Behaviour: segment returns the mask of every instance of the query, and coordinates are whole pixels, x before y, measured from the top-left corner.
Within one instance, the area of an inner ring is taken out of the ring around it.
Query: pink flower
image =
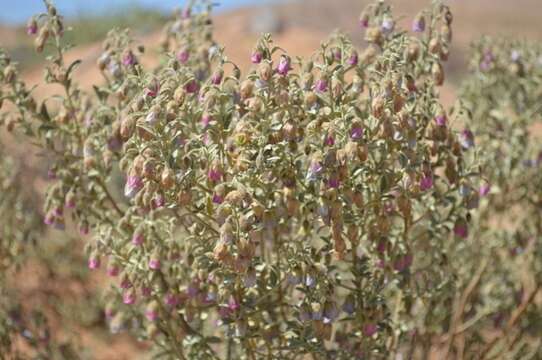
[[[108,266],[107,271],[107,275],[111,277],[115,277],[119,275],[120,270],[118,266],[113,264],[113,265]]]
[[[130,198],[136,195],[143,186],[143,182],[141,178],[137,176],[128,176],[124,189],[124,192],[125,196]]]
[[[290,59],[286,56],[282,56],[276,69],[279,74],[283,76],[287,75],[290,70],[291,70],[291,66]]]
[[[459,137],[459,141],[461,145],[464,149],[469,149],[473,147],[474,147],[474,136],[472,132],[468,129],[464,129],[461,133]]]
[[[229,300],[228,301],[228,309],[233,312],[237,311],[240,307],[240,305],[237,301],[233,296],[230,296]]]
[[[28,36],[29,35],[33,35],[37,34],[38,28],[36,21],[33,19],[32,18],[26,28]]]
[[[479,193],[480,196],[485,196],[489,193],[491,188],[489,184],[487,183],[485,183],[480,186]]]
[[[195,93],[199,91],[199,85],[196,80],[191,80],[190,82],[185,85],[185,89],[187,92],[187,93],[191,94]]]
[[[444,115],[439,115],[435,117],[435,121],[438,126],[446,126],[447,122],[446,116]]]
[[[363,335],[367,337],[371,337],[375,334],[377,333],[378,329],[377,324],[373,323],[369,323],[364,325],[362,331]]]
[[[124,66],[129,67],[135,65],[137,62],[136,58],[131,50],[126,50],[128,51],[125,51],[122,58],[122,62]]]
[[[220,169],[216,168],[211,168],[208,172],[208,179],[213,182],[219,182],[222,178],[223,175]]]
[[[201,119],[201,123],[203,127],[203,128],[207,128],[212,120],[212,117],[208,114],[204,114]]]
[[[347,64],[351,66],[355,66],[357,65],[359,60],[357,51],[353,51],[351,55],[347,61]]]
[[[424,191],[431,189],[433,186],[433,179],[431,175],[424,175],[420,180],[420,188],[423,192]]]
[[[327,81],[323,79],[320,79],[316,81],[315,87],[315,91],[318,92],[322,93],[327,91],[328,87]]]
[[[324,144],[328,146],[333,146],[335,144],[335,140],[333,135],[327,135],[324,141]]]
[[[159,270],[161,268],[161,264],[160,260],[155,258],[151,258],[149,261],[149,268],[153,270]]]
[[[263,57],[262,53],[258,51],[255,51],[251,56],[251,62],[254,64],[258,64],[262,61]]]
[[[190,55],[187,49],[181,49],[177,54],[177,59],[178,59],[180,63],[185,64],[188,60]]]
[[[466,222],[464,220],[460,219],[455,223],[453,231],[455,235],[459,237],[464,239],[468,237],[468,226]]]
[[[95,270],[99,268],[101,264],[100,260],[99,258],[95,256],[91,256],[89,260],[88,261],[88,268],[92,270]]]
[[[353,126],[351,130],[350,135],[353,140],[358,140],[362,138],[363,134],[363,128],[359,126]]]
[[[123,303],[127,305],[131,305],[135,303],[136,299],[136,295],[134,290],[129,290],[124,292],[122,297],[123,299]]]
[[[145,239],[142,233],[134,233],[132,237],[131,242],[134,246],[138,246],[142,245]]]

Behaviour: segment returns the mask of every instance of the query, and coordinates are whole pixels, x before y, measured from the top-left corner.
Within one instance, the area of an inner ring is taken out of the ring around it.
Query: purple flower
[[[322,164],[318,161],[312,161],[307,174],[307,179],[310,181],[316,181],[322,172],[323,170]]]
[[[199,90],[199,85],[196,80],[191,80],[190,82],[185,85],[185,89],[187,92],[188,93],[192,94],[198,92]]]
[[[369,20],[368,17],[363,17],[365,18],[360,19],[359,24],[361,28],[367,28],[369,24]]]
[[[438,126],[442,126],[442,127],[446,126],[447,122],[447,119],[445,115],[439,115],[435,117],[435,121]]]
[[[223,76],[223,72],[221,71],[217,71],[212,75],[211,79],[211,83],[215,85],[219,85],[222,81]]]
[[[431,175],[424,175],[420,180],[420,188],[423,192],[424,191],[431,189],[433,186],[433,179]]]
[[[212,117],[210,115],[206,114],[204,114],[201,119],[201,123],[203,127],[203,128],[207,128],[212,120]]]
[[[107,269],[107,275],[111,277],[117,277],[120,271],[119,267],[117,265],[111,264],[113,265],[109,265]]]
[[[228,299],[228,304],[227,306],[229,310],[233,312],[237,311],[240,307],[240,305],[237,301],[233,296],[230,296],[229,301]]]
[[[55,217],[53,213],[49,212],[51,213],[46,214],[44,218],[44,224],[49,226],[53,225],[55,221]]]
[[[360,126],[353,126],[350,133],[351,139],[356,140],[358,140],[362,138],[363,134],[363,128]]]
[[[395,26],[395,22],[391,19],[390,18],[386,18],[382,21],[381,26],[381,28],[383,32],[387,34],[392,32]]]
[[[148,309],[146,309],[145,314],[146,319],[151,322],[153,322],[157,320],[158,318],[158,312],[156,309],[152,308]]]
[[[367,337],[371,337],[375,334],[377,333],[378,329],[377,324],[373,323],[368,323],[363,326],[362,331],[363,335]]]
[[[221,204],[223,201],[224,200],[223,197],[217,194],[213,194],[212,202],[216,204]]]
[[[222,173],[219,169],[215,168],[211,168],[208,172],[208,179],[213,182],[219,182],[222,178],[223,174]]]
[[[141,289],[142,296],[144,297],[148,297],[152,294],[152,290],[151,288],[147,286],[143,286]]]
[[[521,57],[521,55],[519,51],[515,50],[514,49],[511,53],[511,57],[510,55],[512,61],[515,62],[519,61]]]
[[[334,177],[332,177],[328,180],[328,184],[327,184],[329,188],[338,188],[340,186],[340,182],[338,178]]]
[[[414,32],[421,33],[425,31],[425,20],[424,18],[420,16],[415,19],[412,24],[412,31]]]
[[[124,275],[121,280],[120,285],[119,285],[121,289],[128,289],[132,287],[133,286],[132,283],[127,275]]]
[[[181,49],[177,54],[177,59],[178,59],[180,63],[185,64],[188,60],[190,55],[187,49]]]
[[[176,307],[179,305],[180,301],[179,297],[175,294],[173,293],[169,293],[165,295],[164,301],[167,306],[172,307]]]
[[[321,92],[319,93],[326,92],[328,88],[328,84],[326,80],[322,79],[318,79],[320,80],[317,80],[315,85],[314,87],[316,92]]]
[[[351,66],[356,66],[358,63],[359,59],[357,51],[353,51],[347,61],[347,64]]]
[[[262,61],[263,57],[262,53],[258,51],[256,51],[252,53],[251,58],[251,62],[254,64],[258,64]]]
[[[472,132],[468,129],[464,129],[460,134],[459,139],[459,141],[461,145],[464,149],[469,149],[473,147],[474,147],[474,136]]]
[[[464,220],[460,219],[455,224],[453,230],[455,235],[459,237],[464,239],[468,237],[468,226],[466,222]]]
[[[345,300],[342,306],[342,310],[348,314],[351,315],[355,312],[355,300],[354,296],[350,295],[345,299]]]
[[[155,258],[151,258],[148,265],[151,270],[159,270],[161,268],[161,264],[160,260]]]
[[[138,246],[142,245],[144,241],[144,237],[142,233],[137,232],[135,233],[134,233],[132,237],[131,242],[134,246]]]
[[[334,135],[332,135],[327,134],[324,140],[324,144],[328,146],[333,146],[335,144],[335,140],[333,136]]]
[[[36,21],[33,19],[31,19],[27,26],[26,30],[28,35],[34,35],[36,34],[38,30],[38,26]]]
[[[279,74],[284,76],[288,74],[288,73],[291,69],[290,59],[286,56],[282,56],[276,69]]]
[[[398,258],[394,263],[394,269],[399,272],[402,272],[408,269],[412,264],[413,259],[412,255],[408,254]]]
[[[479,195],[482,196],[486,196],[490,191],[490,185],[487,183],[483,183],[480,187],[479,191]]]
[[[127,50],[129,51],[125,51],[122,58],[122,62],[124,66],[129,67],[135,65],[137,61],[136,62],[136,58],[131,50]]]
[[[88,268],[92,270],[95,270],[99,268],[101,264],[100,260],[99,258],[95,256],[91,256],[89,260],[88,261]]]
[[[127,305],[131,305],[135,303],[136,299],[136,295],[134,290],[129,290],[124,292],[122,297],[123,299],[123,303]]]
[[[124,192],[125,196],[130,198],[136,195],[143,186],[143,182],[141,178],[138,176],[128,176],[124,189]]]

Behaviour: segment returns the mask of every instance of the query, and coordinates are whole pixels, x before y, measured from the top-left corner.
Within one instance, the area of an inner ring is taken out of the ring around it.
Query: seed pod
[[[380,27],[375,26],[375,27],[368,28],[365,35],[365,39],[367,42],[376,44],[380,45],[382,40],[382,32],[380,28]]]
[[[437,37],[433,37],[430,41],[428,47],[430,53],[435,54],[439,54],[441,49],[441,45],[439,40]]]
[[[161,184],[164,189],[168,189],[172,188],[175,184],[175,177],[174,173],[172,169],[168,167],[165,167],[161,175]]]
[[[245,100],[252,96],[253,92],[254,84],[251,80],[246,80],[242,82],[240,88],[240,95],[242,100]]]
[[[35,48],[38,53],[40,53],[43,51],[45,44],[47,41],[49,37],[49,30],[47,26],[45,26],[41,28],[41,29],[38,36],[35,40],[34,45],[35,43]]]
[[[436,85],[437,86],[441,86],[444,82],[445,75],[441,64],[439,62],[435,62],[432,66],[431,71],[433,79]]]

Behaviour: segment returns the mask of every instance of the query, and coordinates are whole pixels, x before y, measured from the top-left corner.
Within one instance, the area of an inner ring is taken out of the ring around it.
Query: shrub
[[[359,17],[368,46],[360,52],[342,33],[333,34],[310,59],[292,58],[264,34],[249,54],[253,66],[245,77],[212,39],[211,5],[204,1],[182,11],[164,30],[162,64],[148,71],[139,61],[143,48],[135,44],[127,31],[112,30],[97,61],[106,85],[94,85],[92,93],[78,87],[72,75],[79,62],[66,64],[63,21],[52,4],[46,1],[47,11],[28,23],[37,51],[52,50],[45,76],[46,83],[61,85],[65,94],[36,102],[5,52],[0,58],[3,99],[18,109],[1,114],[8,130],[20,130],[52,155],[51,182],[45,203],[45,223],[63,229],[69,218],[88,238],[88,266],[95,270],[103,266],[116,283],[107,297],[106,315],[112,332],[128,329],[155,344],[156,356],[185,359],[262,358],[292,359],[309,353],[313,358],[386,358],[398,355],[425,357],[436,348],[446,355],[490,356],[502,343],[506,352],[537,350],[532,336],[535,316],[512,331],[537,296],[539,279],[523,280],[518,264],[539,275],[539,250],[532,239],[540,238],[540,173],[531,160],[527,172],[520,164],[537,153],[525,126],[539,113],[540,69],[534,61],[541,54],[524,45],[511,61],[505,57],[510,46],[482,41],[483,55],[475,55],[476,73],[464,85],[457,117],[467,116],[469,129],[455,131],[438,96],[452,34],[450,9],[437,2],[414,19],[412,33],[399,29],[389,7],[381,1],[368,7]],[[490,226],[511,203],[521,206],[522,226],[491,231]],[[501,316],[509,321],[497,338],[487,335],[489,317]],[[511,262],[501,252],[507,247],[526,249]],[[511,296],[522,288],[525,295],[517,302]],[[482,212],[472,216],[482,196]]]

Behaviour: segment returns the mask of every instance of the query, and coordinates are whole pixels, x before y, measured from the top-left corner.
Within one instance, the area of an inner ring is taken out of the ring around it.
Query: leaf
[[[66,72],[66,78],[69,78],[72,71],[75,70],[76,67],[82,63],[83,62],[79,59],[78,59],[71,63]]]

